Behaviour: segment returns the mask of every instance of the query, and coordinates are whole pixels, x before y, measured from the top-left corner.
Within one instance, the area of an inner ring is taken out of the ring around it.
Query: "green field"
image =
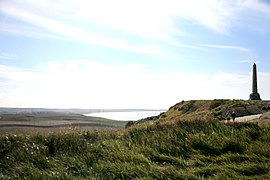
[[[167,113],[131,125],[127,128],[114,131],[75,131],[55,134],[35,135],[17,135],[1,136],[0,141],[0,179],[6,179],[120,179],[268,179],[270,175],[270,124],[261,126],[256,123],[225,123],[217,117],[213,111],[216,107],[210,108],[211,102],[204,106],[202,101],[194,101],[191,108],[190,102],[184,102],[172,107]],[[178,116],[174,111],[179,111]]]

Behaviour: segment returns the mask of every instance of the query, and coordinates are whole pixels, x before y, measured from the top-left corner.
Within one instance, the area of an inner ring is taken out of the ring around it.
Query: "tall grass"
[[[140,126],[133,126],[125,130],[114,132],[103,132],[99,131],[89,132],[79,132],[45,135],[18,136],[12,135],[0,138],[0,179],[103,179],[205,179],[267,179],[270,175],[269,171],[270,159],[270,127],[260,127],[256,124],[240,123],[223,124],[217,121],[204,121],[196,120],[194,121],[180,121],[175,124],[162,125],[156,124]]]

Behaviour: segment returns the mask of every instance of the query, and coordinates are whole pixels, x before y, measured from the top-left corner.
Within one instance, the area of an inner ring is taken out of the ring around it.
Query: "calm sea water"
[[[135,121],[144,118],[152,116],[156,116],[160,114],[161,112],[165,112],[163,111],[133,111],[131,112],[105,112],[95,113],[85,114],[86,116],[90,116],[106,118],[114,120],[129,121]]]

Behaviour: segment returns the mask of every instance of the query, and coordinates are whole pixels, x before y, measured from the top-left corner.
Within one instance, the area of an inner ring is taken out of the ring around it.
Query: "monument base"
[[[260,95],[259,93],[251,93],[249,99],[250,100],[261,100]]]

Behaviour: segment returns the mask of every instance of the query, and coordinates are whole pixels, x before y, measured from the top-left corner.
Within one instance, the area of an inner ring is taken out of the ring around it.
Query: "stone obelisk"
[[[252,84],[252,93],[250,95],[249,99],[252,100],[261,100],[260,95],[258,92],[257,85],[257,72],[256,65],[254,62],[253,67],[253,72],[252,77],[253,75]]]

